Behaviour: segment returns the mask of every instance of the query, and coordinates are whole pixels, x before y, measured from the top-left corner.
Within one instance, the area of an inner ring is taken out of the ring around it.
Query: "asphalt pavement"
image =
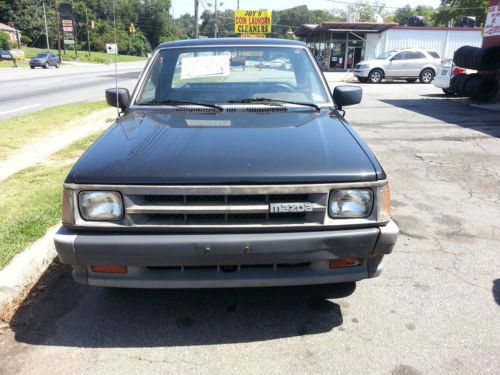
[[[54,68],[44,69],[39,68],[32,70],[28,67],[0,69],[0,120],[9,118],[31,112],[35,112],[45,108],[71,103],[99,100],[103,100],[105,89],[115,86],[115,68],[113,64],[108,65],[100,64],[65,64],[59,69]],[[117,64],[118,85],[133,90],[138,77],[144,66],[145,61],[129,63],[121,63]]]
[[[500,129],[499,113],[471,107],[458,99],[447,99],[432,85],[404,83],[363,84],[364,98],[360,105],[346,108],[346,117],[361,134],[382,162],[391,181],[393,200],[393,216],[402,230],[394,253],[386,257],[384,271],[379,278],[335,286],[288,288],[213,290],[127,290],[84,287],[73,283],[70,269],[55,262],[16,313],[11,323],[0,330],[0,374],[218,373],[357,374],[498,374],[500,370],[500,283],[499,231]]]

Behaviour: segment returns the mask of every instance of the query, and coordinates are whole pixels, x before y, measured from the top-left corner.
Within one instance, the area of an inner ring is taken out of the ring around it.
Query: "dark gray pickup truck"
[[[243,287],[318,284],[355,281],[376,276],[381,272],[382,258],[393,250],[399,228],[390,218],[390,193],[386,174],[373,154],[343,117],[342,106],[361,102],[361,88],[351,86],[337,86],[332,95],[322,74],[306,46],[301,42],[267,39],[209,39],[171,42],[160,45],[153,53],[132,95],[125,89],[116,88],[105,91],[108,103],[121,109],[121,116],[85,153],[72,168],[65,182],[62,206],[62,225],[55,237],[55,244],[61,262],[72,265],[75,280],[83,284],[114,287],[177,288]],[[270,63],[279,60],[280,65]]]

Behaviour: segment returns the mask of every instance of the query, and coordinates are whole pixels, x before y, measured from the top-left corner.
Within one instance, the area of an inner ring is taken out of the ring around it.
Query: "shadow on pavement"
[[[37,284],[15,314],[10,323],[17,341],[30,344],[81,347],[145,347],[202,345],[250,342],[323,333],[343,324],[341,307],[328,299],[345,297],[353,293],[356,287],[355,283],[307,287],[234,289],[176,290],[110,289],[80,286],[73,282],[70,268],[55,261]]]
[[[381,100],[382,102],[440,120],[448,123],[475,130],[494,137],[500,137],[500,131],[499,112],[477,108],[466,104],[461,100],[429,99],[423,98],[421,99],[389,99]]]
[[[493,281],[493,284],[492,291],[495,302],[499,305],[500,305],[500,279],[497,279]]]

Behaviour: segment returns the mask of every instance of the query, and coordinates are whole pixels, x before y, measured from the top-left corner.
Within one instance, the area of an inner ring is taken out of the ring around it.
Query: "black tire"
[[[357,78],[359,82],[364,83],[365,83],[369,80],[368,79],[367,77],[355,77]]]
[[[368,81],[372,83],[379,83],[383,80],[384,76],[384,74],[382,70],[380,69],[374,69],[369,73],[368,77]]]
[[[31,69],[35,69],[35,66],[30,66]]]
[[[482,64],[484,67],[483,69],[487,70],[491,69],[492,70],[500,68],[500,46],[492,46],[488,47],[482,49],[484,50],[482,57]]]
[[[55,68],[59,68],[60,67],[60,63],[58,62],[56,62],[55,67]]]
[[[478,74],[474,74],[476,75],[471,75],[465,86],[465,91],[464,89],[466,95],[478,100],[487,100],[495,95],[498,90],[498,81]]]
[[[434,70],[433,70],[429,68],[422,70],[422,71],[419,76],[420,83],[429,84],[433,81],[435,74]]]
[[[447,88],[442,88],[443,93],[448,96],[453,96],[456,94],[453,91]]]
[[[48,69],[49,68],[49,64],[48,63],[44,63],[46,64],[43,64],[42,68],[44,69]]]
[[[407,79],[405,80],[409,83],[413,83],[417,81],[417,79],[415,78],[411,78],[413,79]]]

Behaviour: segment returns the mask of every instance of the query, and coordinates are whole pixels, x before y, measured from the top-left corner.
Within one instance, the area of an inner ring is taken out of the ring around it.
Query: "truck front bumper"
[[[144,288],[200,288],[273,286],[319,284],[354,281],[377,276],[381,271],[381,262],[384,255],[390,253],[395,245],[399,229],[391,220],[385,227],[299,232],[261,233],[189,234],[105,232],[73,232],[62,226],[55,236],[55,245],[61,262],[73,266],[73,275],[76,281],[83,284],[102,286]],[[363,258],[362,265],[330,270],[329,260],[352,257]],[[93,272],[91,265],[126,265],[128,273],[118,274]]]

